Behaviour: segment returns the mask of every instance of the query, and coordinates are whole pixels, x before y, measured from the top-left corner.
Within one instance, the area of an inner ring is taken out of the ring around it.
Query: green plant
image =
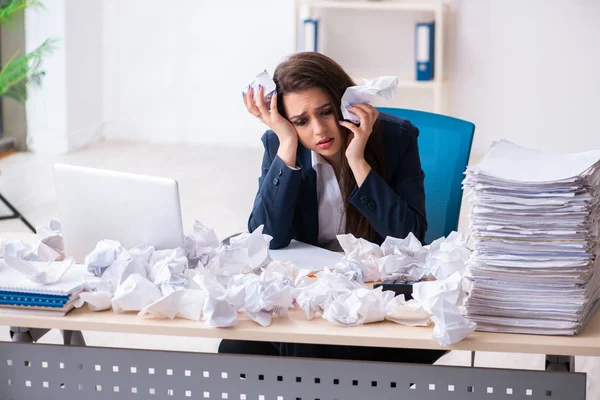
[[[55,47],[55,41],[49,39],[35,50],[19,57],[18,53],[13,54],[0,70],[0,96],[9,97],[21,102],[26,102],[28,93],[28,87],[32,86],[37,87],[41,85],[41,80],[45,73],[41,68],[43,56],[50,53]],[[6,24],[11,22],[11,18],[17,13],[22,12],[27,8],[36,7],[43,7],[39,1],[35,0],[9,0],[1,3],[0,8],[0,25]]]
[[[0,2],[0,24],[9,22],[12,16],[17,13],[31,7],[42,7],[42,5],[39,1],[35,0],[12,0],[6,1],[4,0]]]

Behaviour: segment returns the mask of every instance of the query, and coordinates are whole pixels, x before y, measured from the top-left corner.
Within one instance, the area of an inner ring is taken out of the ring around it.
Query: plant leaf
[[[44,73],[41,69],[42,60],[43,56],[52,52],[55,48],[56,40],[46,40],[40,47],[28,54],[18,57],[16,54],[11,57],[0,71],[0,96],[7,96],[23,102],[27,99],[27,87],[32,84],[39,86]]]
[[[15,14],[24,10],[27,8],[38,7],[43,7],[42,3],[37,0],[11,0],[0,6],[0,25],[9,21]]]

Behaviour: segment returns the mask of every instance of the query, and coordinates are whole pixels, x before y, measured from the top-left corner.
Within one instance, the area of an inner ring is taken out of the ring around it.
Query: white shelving
[[[337,1],[300,1],[301,5],[309,6],[317,8],[357,9],[366,10],[394,10],[415,11],[434,12],[444,6],[443,3],[423,3],[417,2],[413,3],[389,1],[382,0],[378,1],[373,0],[369,1],[365,0],[357,1],[345,1],[339,0]]]
[[[403,80],[399,79],[397,87],[399,88],[416,89],[425,89],[429,90],[434,88],[435,86],[439,84],[438,80],[434,79],[434,80],[427,81],[407,80]],[[362,77],[352,76],[352,78],[357,84],[363,79],[374,79],[371,77]]]
[[[403,2],[391,0],[332,0],[328,1],[308,0],[295,0],[295,18],[298,23],[301,17],[313,17],[313,9],[337,9],[360,10],[383,10],[393,12],[428,12],[432,14],[432,20],[435,21],[435,26],[434,79],[430,81],[404,80],[399,80],[397,88],[431,90],[433,94],[433,112],[442,113],[446,112],[444,98],[447,81],[444,75],[444,36],[445,14],[450,7],[442,0],[434,2]],[[393,71],[383,71],[378,75],[395,75]],[[374,77],[352,77],[357,83],[362,78],[373,79]],[[300,31],[297,25],[296,34]],[[298,36],[295,41],[298,43]]]

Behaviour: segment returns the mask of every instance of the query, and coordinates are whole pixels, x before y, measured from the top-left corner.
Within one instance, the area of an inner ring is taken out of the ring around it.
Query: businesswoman
[[[272,96],[269,107],[263,100],[264,88],[259,88],[256,103],[252,88],[243,96],[246,109],[269,128],[262,137],[264,152],[258,190],[248,224],[250,232],[264,224],[264,233],[272,236],[271,249],[286,247],[292,239],[332,249],[339,247],[335,235],[349,233],[379,244],[388,236],[404,238],[411,232],[423,241],[427,226],[425,211],[424,175],[421,167],[417,141],[418,129],[409,122],[377,111],[372,105],[354,104],[347,109],[361,120],[359,124],[342,120],[341,98],[347,88],[356,85],[347,73],[334,61],[320,53],[306,52],[293,54],[276,68],[273,79],[276,85],[276,94]],[[219,352],[300,356],[345,359],[433,363],[444,352],[404,349],[391,349],[235,341],[224,340],[219,348]]]

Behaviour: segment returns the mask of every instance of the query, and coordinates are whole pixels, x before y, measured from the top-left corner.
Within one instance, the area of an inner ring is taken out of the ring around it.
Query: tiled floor
[[[262,155],[262,149],[219,146],[193,146],[144,144],[124,142],[101,142],[90,148],[62,156],[52,156],[27,153],[19,153],[0,160],[0,192],[35,225],[46,223],[57,211],[51,166],[55,162],[60,162],[175,178],[179,181],[184,224],[189,232],[195,218],[214,229],[221,238],[246,229],[246,223],[255,193]],[[84,332],[88,345],[208,352],[216,351],[218,339],[174,338],[164,336],[107,334],[98,332]],[[476,365],[490,367],[509,367],[528,369],[542,369],[544,357],[524,354],[477,353]],[[600,359],[581,357],[577,359],[577,369],[588,373],[588,399],[600,399]],[[452,352],[439,361],[443,364],[470,365],[470,354],[466,352]],[[19,221],[0,221],[0,232],[27,231]],[[56,330],[43,337],[42,343],[60,343],[60,337]],[[0,326],[0,340],[9,340],[8,329]],[[468,221],[462,216],[459,226],[460,231],[468,231]],[[463,209],[463,215],[467,209],[467,204]]]

